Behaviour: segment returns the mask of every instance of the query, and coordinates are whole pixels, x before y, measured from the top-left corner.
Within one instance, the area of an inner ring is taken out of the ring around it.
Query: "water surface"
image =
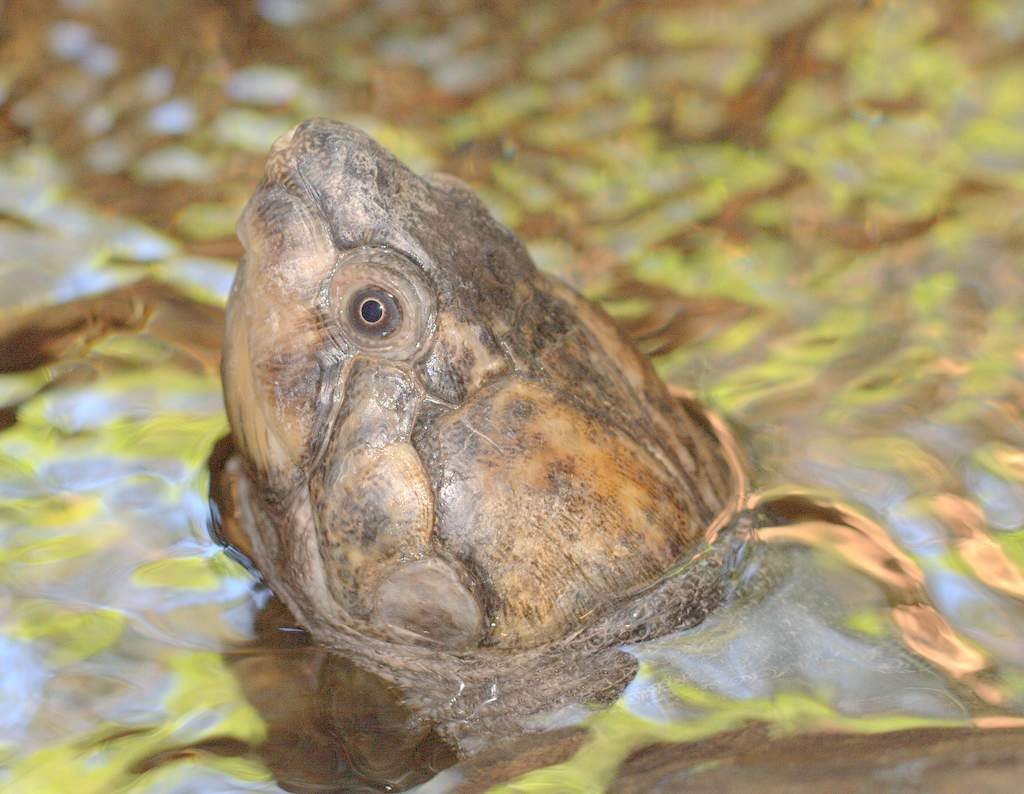
[[[210,540],[207,458],[226,430],[219,390],[219,315],[240,249],[232,230],[274,137],[311,114],[358,123],[418,170],[449,170],[473,185],[502,220],[524,237],[539,264],[599,299],[634,332],[669,381],[692,389],[737,429],[767,509],[757,588],[701,627],[635,648],[642,672],[609,710],[561,716],[585,726],[463,762],[436,777],[426,791],[515,780],[510,791],[584,791],[677,785],[811,784],[849,775],[895,789],[970,779],[956,763],[986,763],[994,785],[1011,780],[1024,696],[1024,7],[1016,0],[860,2],[778,1],[527,3],[289,0],[141,4],[118,0],[20,0],[3,6],[0,70],[0,687],[0,784],[14,791],[263,791],[411,785],[454,762],[450,750],[428,735],[410,734],[393,692],[311,648],[240,564]],[[896,730],[911,738],[909,754],[888,756],[870,737]],[[742,749],[776,747],[779,763],[735,760]],[[837,736],[810,754],[801,736]],[[390,737],[391,766],[373,737]]]

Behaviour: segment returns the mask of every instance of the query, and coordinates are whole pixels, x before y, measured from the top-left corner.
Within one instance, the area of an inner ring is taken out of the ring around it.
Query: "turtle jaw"
[[[480,638],[482,621],[473,581],[457,563],[447,559],[434,536],[434,492],[425,468],[411,441],[411,430],[425,394],[409,367],[357,359],[347,371],[334,414],[325,427],[326,441],[308,476],[307,490],[318,555],[326,587],[343,619],[364,622],[397,640],[460,649],[476,646]]]

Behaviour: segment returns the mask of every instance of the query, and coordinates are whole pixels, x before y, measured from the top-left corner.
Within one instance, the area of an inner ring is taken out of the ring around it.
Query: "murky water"
[[[347,790],[424,783],[429,792],[514,781],[512,791],[621,789],[826,786],[845,774],[891,790],[970,780],[1005,786],[1020,773],[1024,701],[1024,5],[1016,1],[521,3],[292,0],[142,4],[116,0],[21,1],[3,6],[0,78],[0,787],[26,792]],[[455,763],[451,748],[414,724],[387,686],[312,647],[242,566],[209,539],[208,456],[225,429],[218,377],[220,311],[239,250],[232,228],[275,135],[312,114],[359,123],[417,169],[443,169],[465,178],[528,243],[538,262],[598,298],[638,336],[668,380],[691,388],[732,423],[748,452],[765,519],[749,593],[698,628],[635,648],[642,672],[610,709],[562,715],[558,731]]]

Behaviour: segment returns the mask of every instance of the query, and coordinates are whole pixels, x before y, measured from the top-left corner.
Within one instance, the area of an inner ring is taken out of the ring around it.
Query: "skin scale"
[[[693,624],[724,595],[721,572],[736,544],[708,542],[735,516],[743,494],[743,475],[725,429],[695,402],[672,394],[608,316],[561,283],[537,271],[520,241],[496,221],[467,187],[448,175],[417,176],[357,128],[314,118],[275,142],[262,181],[238,224],[245,253],[229,300],[222,371],[227,409],[238,454],[234,489],[245,549],[275,591],[321,644],[346,651],[401,685],[433,680],[435,692],[413,696],[439,722],[481,717],[489,693],[500,681],[505,705],[525,714],[531,697],[550,705],[554,688],[584,699],[615,690],[630,674],[613,645]],[[529,684],[543,670],[548,686]],[[682,565],[686,575],[665,577]]]

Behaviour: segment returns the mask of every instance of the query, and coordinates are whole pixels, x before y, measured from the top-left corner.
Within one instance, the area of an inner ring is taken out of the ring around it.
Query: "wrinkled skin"
[[[477,673],[482,686],[515,660],[562,654],[571,638],[591,649],[685,623],[690,602],[709,607],[714,587],[706,580],[655,596],[652,603],[675,604],[679,614],[659,617],[660,627],[637,625],[643,610],[621,611],[634,595],[656,589],[669,569],[693,556],[731,515],[741,494],[740,475],[716,425],[697,404],[672,397],[648,364],[601,310],[535,268],[523,246],[461,182],[447,176],[418,177],[362,132],[341,123],[312,119],[281,138],[272,148],[264,179],[243,214],[238,230],[246,251],[229,300],[223,370],[226,404],[240,458],[238,500],[248,553],[298,618],[323,644],[364,653],[463,685]]]

